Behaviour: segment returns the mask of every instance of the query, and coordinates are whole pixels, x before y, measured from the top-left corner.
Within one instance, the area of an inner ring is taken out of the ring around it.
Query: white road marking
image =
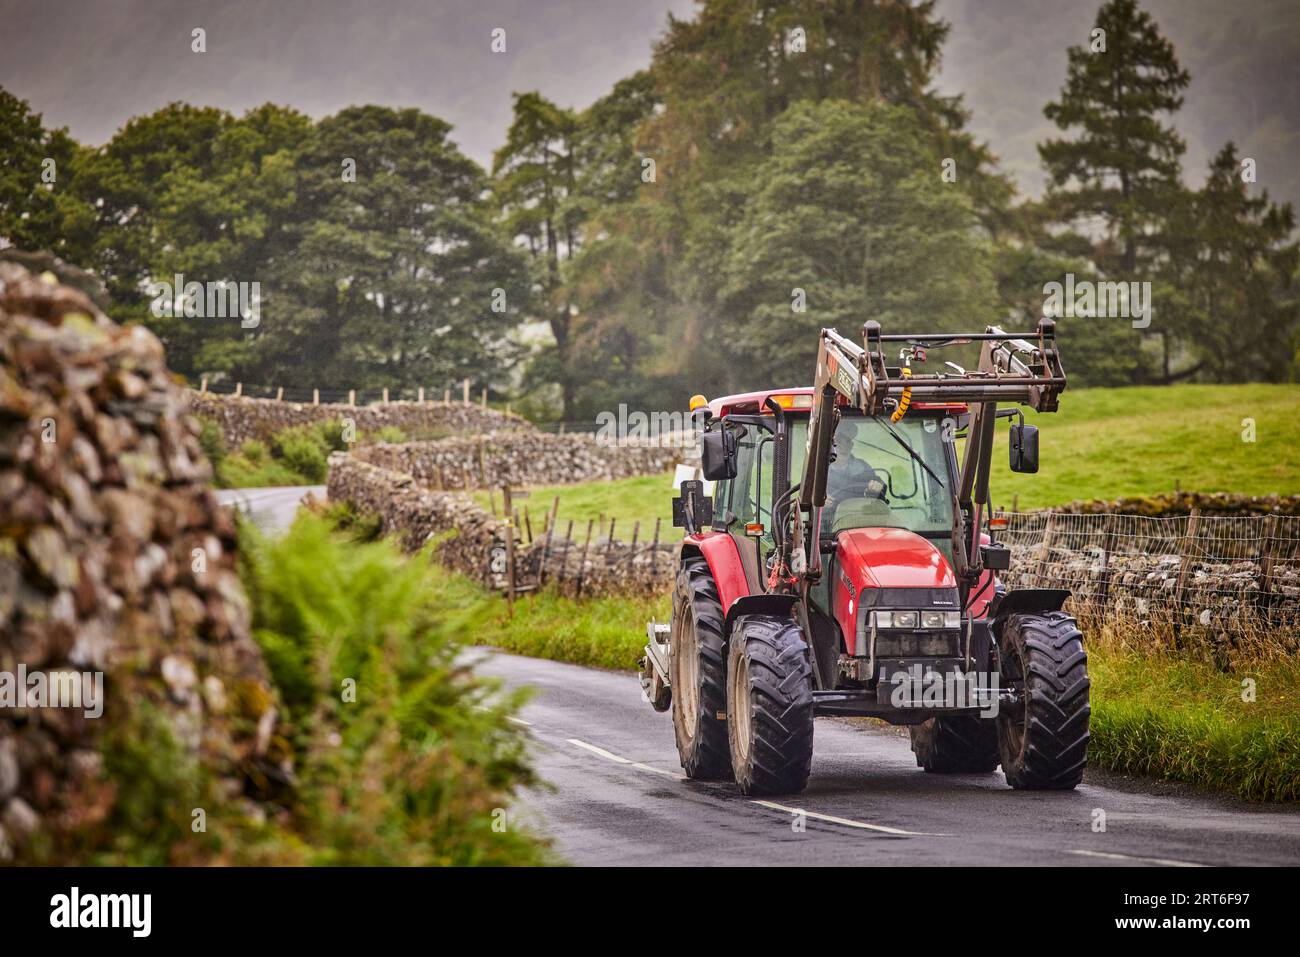
[[[606,750],[575,738],[571,738],[567,741],[576,746],[616,763],[628,765],[634,764],[628,759],[624,758]]]
[[[751,800],[751,803],[770,809],[791,813],[802,813],[807,817],[852,828],[869,830],[901,836],[945,836],[910,831],[881,825],[877,825],[790,807],[763,800]],[[569,738],[569,743],[615,763],[681,780],[685,780],[685,775],[633,761],[576,738]]]
[[[1128,861],[1136,861],[1174,867],[1202,867],[1209,866],[1200,863],[1170,859],[1133,856],[1120,853],[1106,852],[1078,849],[1068,849],[1067,853],[1083,856]]]
[[[872,824],[787,806],[774,802],[762,800],[753,800],[750,802],[767,808],[794,814],[801,814],[810,818],[853,828],[870,830],[885,833],[904,836],[946,836],[919,832],[913,832],[887,826]]]
[[[515,724],[526,727],[532,727],[532,723],[523,719],[513,716],[507,716],[507,720]]]
[[[686,776],[682,773],[655,767],[641,763],[634,763],[630,765],[637,769],[669,777],[678,780],[686,780]]]

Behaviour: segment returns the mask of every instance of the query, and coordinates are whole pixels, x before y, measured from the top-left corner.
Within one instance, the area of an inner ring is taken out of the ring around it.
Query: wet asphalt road
[[[259,528],[266,532],[278,532],[288,528],[291,524],[301,501],[307,493],[312,493],[317,499],[324,500],[326,496],[326,486],[278,487],[216,490],[220,504],[238,508],[252,519]]]
[[[857,719],[817,719],[812,777],[805,793],[761,803],[741,796],[731,783],[693,783],[682,779],[669,713],[658,714],[642,701],[636,676],[496,653],[485,653],[477,670],[503,679],[508,686],[531,685],[536,693],[520,714],[531,738],[535,764],[550,787],[522,795],[514,814],[551,838],[560,856],[577,865],[1040,865],[1117,866],[1286,865],[1300,864],[1300,809],[1262,807],[1177,786],[1092,772],[1074,792],[1018,792],[1009,788],[1000,772],[987,775],[931,775],[917,768],[905,734]],[[1105,832],[1093,830],[1099,812],[1105,812]]]

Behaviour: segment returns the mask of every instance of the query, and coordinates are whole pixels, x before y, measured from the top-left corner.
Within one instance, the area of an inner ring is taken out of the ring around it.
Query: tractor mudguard
[[[987,618],[991,621],[1016,613],[1029,613],[1038,614],[1060,610],[1071,593],[1068,589],[1027,588],[1013,590],[993,597],[989,605]]]
[[[684,540],[681,547],[680,561],[693,554],[699,554],[706,560],[712,577],[717,587],[720,606],[729,617],[729,612],[733,603],[750,594],[749,584],[746,578],[740,554],[732,537],[723,531],[692,534]]]
[[[725,617],[725,632],[729,634],[734,620],[741,615],[762,615],[783,618],[791,618],[791,610],[798,597],[792,594],[772,594],[762,593],[740,597],[727,609]]]

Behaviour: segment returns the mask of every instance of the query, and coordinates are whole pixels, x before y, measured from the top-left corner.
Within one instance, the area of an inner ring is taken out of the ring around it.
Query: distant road
[[[1177,785],[1088,771],[1080,788],[1067,792],[1014,791],[1000,773],[929,775],[917,767],[906,736],[858,719],[818,718],[811,780],[806,793],[761,801],[746,799],[729,783],[699,783],[683,780],[669,714],[658,714],[642,701],[636,676],[492,652],[475,670],[537,691],[520,713],[539,774],[552,788],[521,793],[513,810],[522,822],[551,837],[561,856],[578,865],[906,865],[915,864],[1194,867],[1200,865],[1294,865],[1300,862],[1300,808],[1255,805]]]
[[[302,499],[309,493],[323,501],[326,496],[326,485],[300,486],[217,490],[217,496],[221,504],[238,508],[252,519],[255,525],[267,532],[278,532],[287,529],[292,522]]]

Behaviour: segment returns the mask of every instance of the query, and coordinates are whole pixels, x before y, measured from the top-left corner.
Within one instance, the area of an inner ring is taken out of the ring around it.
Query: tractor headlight
[[[941,611],[923,611],[921,614],[921,627],[927,629],[939,629],[944,627],[945,621],[945,613]]]
[[[897,628],[917,628],[919,625],[919,612],[915,611],[894,611],[892,614],[892,627]]]

